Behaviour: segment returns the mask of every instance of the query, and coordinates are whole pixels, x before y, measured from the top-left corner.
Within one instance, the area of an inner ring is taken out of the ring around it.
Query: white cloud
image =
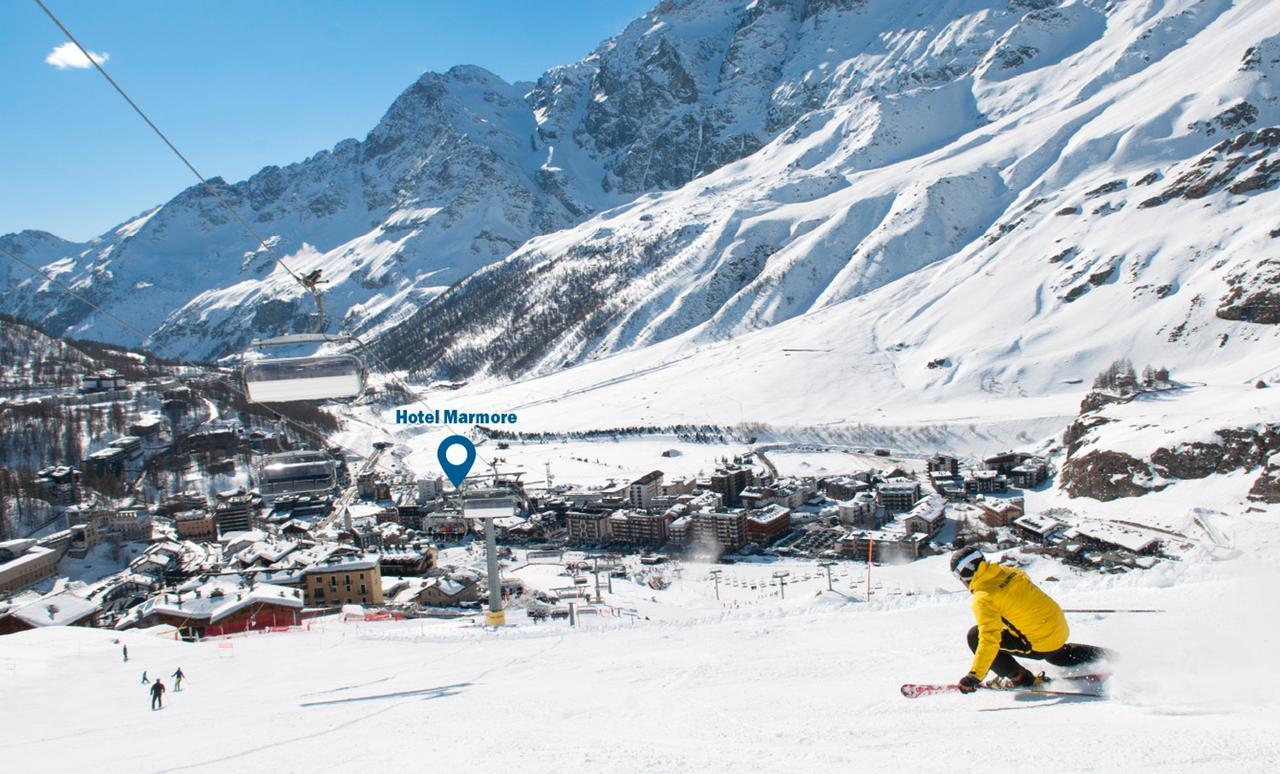
[[[66,42],[54,48],[45,58],[46,63],[58,69],[74,68],[79,69],[85,69],[91,66],[90,62],[76,45],[70,42]],[[105,63],[109,58],[109,54],[89,51],[89,54],[97,64]]]

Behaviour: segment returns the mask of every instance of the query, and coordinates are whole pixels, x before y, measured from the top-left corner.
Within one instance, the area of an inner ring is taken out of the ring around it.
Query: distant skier
[[[150,682],[147,675],[146,671],[142,672],[141,681],[142,684],[149,684]]]
[[[124,662],[128,662],[128,652],[127,645],[122,645],[122,657]]]
[[[1088,664],[1108,655],[1108,651],[1094,646],[1068,643],[1069,628],[1061,608],[1020,569],[988,563],[978,547],[968,547],[952,552],[951,570],[969,589],[973,596],[972,606],[977,623],[968,633],[968,643],[974,657],[970,670],[957,682],[962,693],[971,693],[977,689],[988,672],[993,671],[1014,686],[1024,687],[1036,684],[1040,678],[1015,660],[1014,655],[1045,661],[1056,666],[1066,667]]]
[[[180,691],[182,682],[185,676],[183,672],[180,667],[171,675],[175,680],[175,691]]]
[[[163,704],[162,697],[165,691],[165,687],[160,679],[157,679],[150,689],[151,697],[151,708],[153,711],[157,709],[163,709]]]

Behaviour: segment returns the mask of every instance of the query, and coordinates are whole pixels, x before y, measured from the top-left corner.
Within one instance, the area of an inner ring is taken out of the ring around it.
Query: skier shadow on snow
[[[443,698],[459,694],[466,688],[470,687],[472,683],[466,682],[428,688],[371,695],[300,703],[299,707],[313,707],[389,699],[402,699],[416,697],[420,697],[425,700]]]
[[[385,677],[367,682],[327,689],[301,694],[302,697],[323,695],[336,693],[388,681],[394,679],[393,677]]]
[[[1064,704],[1087,703],[1097,702],[1106,698],[1102,695],[1095,696],[1089,695],[1071,696],[1025,694],[1012,697],[1017,706],[992,707],[979,709],[978,712],[989,712],[1012,711],[1059,706]]]

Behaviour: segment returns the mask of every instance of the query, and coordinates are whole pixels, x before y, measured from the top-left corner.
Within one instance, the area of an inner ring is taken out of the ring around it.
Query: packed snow
[[[1073,640],[1105,645],[1119,653],[1107,699],[984,692],[907,700],[897,690],[903,682],[952,682],[969,667],[964,634],[972,622],[965,595],[937,557],[904,567],[875,567],[871,602],[865,601],[864,565],[839,564],[831,593],[819,568],[792,563],[724,566],[718,602],[705,565],[686,564],[665,591],[615,579],[605,602],[636,614],[533,624],[517,612],[504,630],[483,629],[474,618],[396,623],[318,619],[298,631],[179,642],[143,631],[45,629],[0,638],[0,675],[9,707],[24,708],[6,719],[5,757],[25,771],[334,770],[401,769],[429,759],[434,767],[480,767],[507,760],[530,772],[602,767],[617,771],[812,771],[839,768],[988,771],[994,759],[1064,771],[1131,771],[1136,763],[1165,771],[1259,771],[1280,757],[1280,683],[1270,661],[1278,634],[1275,564],[1248,559],[1186,562],[1121,577],[1077,576],[1054,565],[1031,564],[1029,572],[1069,609],[1126,608],[1160,613],[1069,613]],[[142,671],[169,684],[163,711],[151,711]],[[530,585],[564,583],[550,567],[507,570]],[[791,571],[785,599],[767,582],[778,568]],[[188,678],[175,693],[169,675],[180,666]]]

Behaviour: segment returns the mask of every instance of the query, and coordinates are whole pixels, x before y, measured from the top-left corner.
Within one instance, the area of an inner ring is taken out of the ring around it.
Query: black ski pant
[[[1024,668],[1014,659],[1015,655],[1026,658],[1046,661],[1054,666],[1069,667],[1091,663],[1107,655],[1104,649],[1088,645],[1067,643],[1055,651],[1035,651],[1027,639],[1014,628],[1007,626],[1002,633],[999,653],[991,665],[991,670],[1001,677],[1012,678],[1020,674]],[[969,630],[967,638],[971,651],[976,653],[979,641],[979,628],[975,626]]]
[[[152,694],[151,709],[154,710],[158,708],[162,708],[162,698],[161,694]]]

